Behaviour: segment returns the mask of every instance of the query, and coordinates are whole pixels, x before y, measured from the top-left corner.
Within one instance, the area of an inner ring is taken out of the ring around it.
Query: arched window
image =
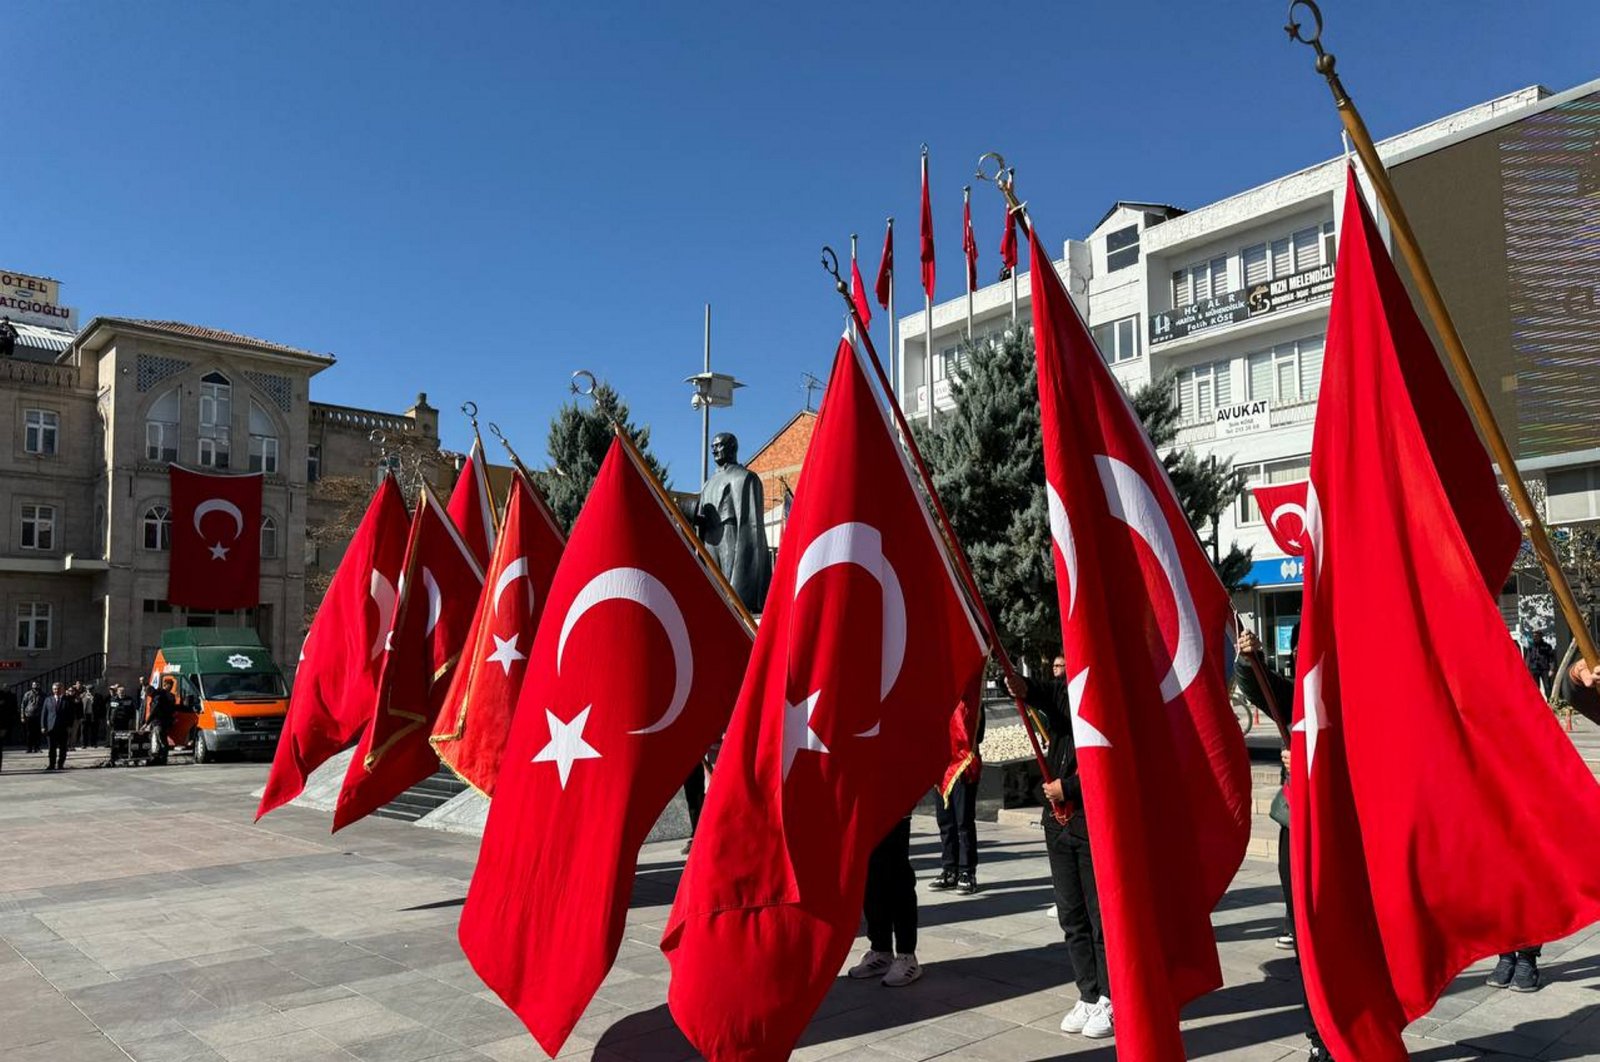
[[[200,388],[198,462],[203,467],[226,469],[230,467],[231,384],[227,377],[218,372],[211,372],[202,377]]]
[[[146,421],[146,458],[151,461],[170,463],[177,462],[180,415],[180,402],[178,388],[173,388],[157,398],[150,407]]]
[[[263,407],[252,399],[249,404],[249,467],[252,472],[277,473],[279,465],[279,442],[272,419]]]
[[[156,505],[147,510],[143,518],[144,548],[148,550],[166,551],[171,549],[171,513],[169,508],[163,505]]]
[[[263,559],[272,559],[278,557],[278,527],[276,522],[271,516],[264,516],[262,520],[260,552]]]

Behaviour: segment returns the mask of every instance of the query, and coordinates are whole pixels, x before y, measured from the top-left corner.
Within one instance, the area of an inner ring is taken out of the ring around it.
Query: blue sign
[[[1304,562],[1303,557],[1283,557],[1257,560],[1253,563],[1244,581],[1260,587],[1269,587],[1299,585],[1303,582]]]

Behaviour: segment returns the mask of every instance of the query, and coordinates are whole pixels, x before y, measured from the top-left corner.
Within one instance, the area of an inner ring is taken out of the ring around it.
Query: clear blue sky
[[[6,3],[0,4],[8,104],[0,266],[57,277],[84,320],[96,313],[187,320],[339,355],[312,386],[318,400],[400,410],[422,389],[443,412],[445,443],[463,449],[468,430],[455,408],[471,398],[534,459],[573,369],[589,368],[622,389],[682,488],[698,485],[699,423],[681,378],[700,369],[702,303],[714,304],[714,365],[748,384],[713,426],[738,433],[746,456],[802,405],[801,372],[826,372],[842,317],[816,260],[824,241],[842,250],[857,230],[870,285],[886,214],[898,217],[902,312],[914,309],[919,143],[930,142],[942,299],[961,293],[960,191],[983,150],[1001,149],[1019,170],[1019,186],[1050,241],[1084,234],[1116,198],[1198,205],[1338,153],[1338,120],[1308,51],[1283,36],[1285,3],[1053,2],[1035,4],[463,3]],[[1327,0],[1327,43],[1374,132],[1381,137],[1532,82],[1562,90],[1600,75],[1600,7],[1591,0],[1525,3]],[[995,276],[1000,203],[989,186],[973,190],[982,280]]]

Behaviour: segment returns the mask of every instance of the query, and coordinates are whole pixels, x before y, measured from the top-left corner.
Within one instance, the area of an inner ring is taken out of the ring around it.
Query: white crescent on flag
[[[212,512],[222,512],[232,517],[235,525],[234,539],[241,538],[244,530],[244,521],[242,511],[231,502],[221,498],[210,498],[196,506],[193,515],[193,523],[195,531],[202,534],[201,523],[204,516]]]
[[[686,706],[692,684],[694,665],[692,645],[682,611],[666,586],[653,575],[641,569],[629,567],[617,567],[601,572],[582,588],[569,607],[558,638],[557,667],[559,671],[569,635],[580,618],[591,608],[608,600],[629,600],[641,605],[658,619],[667,635],[674,659],[675,678],[672,698],[665,713],[652,724],[628,733],[637,735],[657,733],[673,725]]]

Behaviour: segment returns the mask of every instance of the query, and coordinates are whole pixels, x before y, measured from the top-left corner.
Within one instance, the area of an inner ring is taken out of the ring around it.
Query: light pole
[[[709,478],[710,449],[710,410],[715,407],[732,407],[734,388],[745,386],[730,375],[711,372],[711,308],[709,303],[705,305],[704,352],[703,371],[684,380],[694,385],[694,393],[691,397],[691,407],[700,410],[702,417],[702,488]]]

